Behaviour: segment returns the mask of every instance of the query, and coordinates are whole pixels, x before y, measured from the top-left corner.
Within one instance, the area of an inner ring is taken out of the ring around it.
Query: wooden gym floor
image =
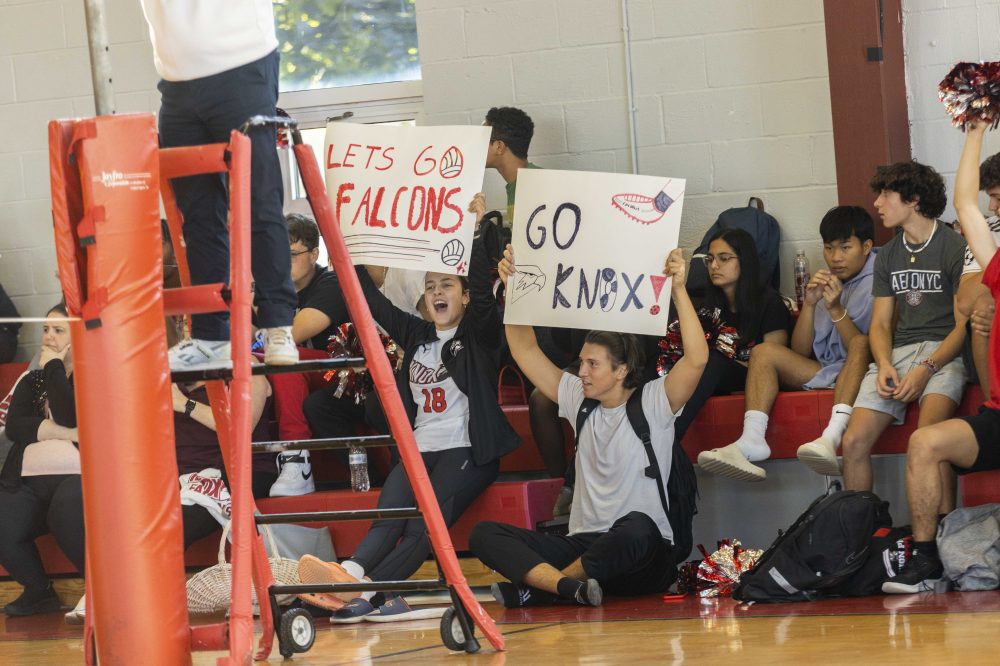
[[[506,653],[494,653],[483,638],[480,654],[449,653],[440,641],[438,620],[378,625],[368,623],[335,627],[318,618],[316,644],[308,654],[296,655],[292,663],[301,666],[380,663],[513,664],[708,664],[734,658],[745,664],[805,663],[810,659],[822,664],[963,664],[998,664],[997,639],[1000,634],[1000,591],[833,600],[796,604],[739,606],[729,599],[665,601],[658,595],[635,599],[610,599],[600,608],[561,606],[507,611],[490,600],[484,607],[497,620],[508,644]],[[8,618],[0,614],[0,664],[41,666],[83,663],[82,628],[64,626],[61,613],[31,618]],[[221,653],[195,653],[194,664],[210,666]],[[269,663],[282,663],[276,650]]]

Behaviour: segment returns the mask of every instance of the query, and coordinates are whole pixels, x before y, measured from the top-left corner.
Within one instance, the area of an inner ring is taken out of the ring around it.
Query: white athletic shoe
[[[277,456],[277,464],[280,470],[279,477],[272,486],[269,493],[271,497],[298,496],[315,492],[315,484],[309,459],[309,452],[305,450],[284,452]]]
[[[264,361],[266,365],[290,365],[299,362],[299,354],[293,339],[291,326],[265,328]]]
[[[710,473],[744,481],[762,481],[766,479],[766,470],[752,463],[745,457],[737,444],[731,444],[725,447],[699,453],[697,460],[699,467]]]
[[[831,440],[823,436],[821,436],[815,440],[802,445],[797,450],[797,456],[800,461],[818,474],[829,476],[840,476],[842,472],[839,460],[836,453],[836,448]]]
[[[229,341],[210,341],[195,339],[188,339],[168,349],[168,356],[169,366],[172,371],[179,371],[209,369],[226,368],[231,367],[231,346]]]
[[[65,623],[71,625],[80,625],[84,623],[86,611],[85,608],[85,596],[81,596],[81,597],[74,609],[68,612],[64,615]]]

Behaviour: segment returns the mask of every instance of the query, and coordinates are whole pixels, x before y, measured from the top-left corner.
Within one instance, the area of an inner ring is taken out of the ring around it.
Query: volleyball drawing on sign
[[[670,183],[669,179],[662,189],[655,197],[636,193],[622,193],[612,196],[612,205],[631,219],[642,224],[652,224],[659,221],[674,202],[675,198],[667,194],[666,190]]]
[[[464,246],[460,240],[456,239],[452,239],[445,244],[441,251],[441,259],[442,263],[448,266],[455,266],[461,261],[464,255]]]
[[[546,282],[546,277],[538,266],[530,265],[518,265],[514,281],[508,297],[511,302],[515,302],[525,295],[532,292],[541,291]]]
[[[451,146],[442,157],[439,166],[440,174],[443,178],[448,179],[454,178],[461,174],[464,165],[463,154],[457,146]]]

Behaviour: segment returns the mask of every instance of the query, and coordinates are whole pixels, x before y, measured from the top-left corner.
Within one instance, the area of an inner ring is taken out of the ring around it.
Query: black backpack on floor
[[[756,564],[743,575],[733,593],[733,598],[740,601],[781,602],[810,600],[838,592],[838,587],[854,575],[867,561],[874,533],[880,528],[892,526],[887,504],[871,492],[839,491],[818,498],[762,555]]]
[[[680,563],[687,559],[693,547],[693,518],[696,512],[697,479],[691,462],[676,439],[672,446],[672,460],[668,480],[664,485],[657,458],[651,444],[650,427],[642,409],[641,399],[644,385],[640,385],[631,394],[626,405],[626,414],[635,433],[643,444],[649,464],[645,470],[645,476],[656,480],[660,501],[673,533],[673,557],[675,562]],[[578,411],[576,422],[576,446],[579,441],[579,434],[588,417],[600,403],[597,399],[585,398]]]

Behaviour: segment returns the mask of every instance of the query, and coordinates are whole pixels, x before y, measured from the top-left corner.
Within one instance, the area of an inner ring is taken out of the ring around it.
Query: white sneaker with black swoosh
[[[271,497],[299,496],[314,492],[315,484],[309,459],[309,452],[304,450],[298,451],[288,451],[277,456],[277,464],[280,470],[278,478],[272,486],[269,493]]]

